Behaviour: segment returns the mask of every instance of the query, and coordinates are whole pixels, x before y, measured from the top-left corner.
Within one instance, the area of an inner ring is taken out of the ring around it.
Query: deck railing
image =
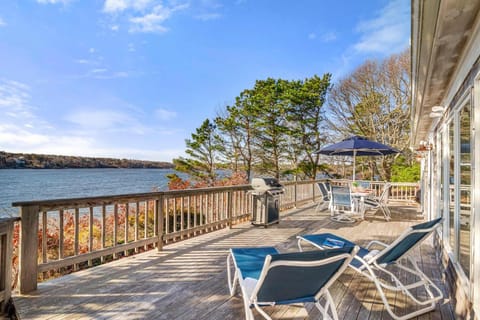
[[[194,189],[97,197],[21,202],[17,202],[12,205],[20,208],[21,227],[20,243],[19,291],[24,294],[37,289],[37,282],[46,279],[154,248],[161,250],[164,244],[180,240],[222,228],[250,219],[253,209],[253,200],[251,185]],[[315,202],[320,193],[315,181],[301,181],[296,182],[283,182],[285,191],[280,200],[280,209],[284,210],[310,202]],[[403,184],[393,187],[390,198],[398,200],[411,197],[414,193],[415,184],[409,185]],[[382,183],[373,183],[375,190],[381,190]]]
[[[12,278],[12,264],[13,238],[14,223],[20,219],[18,218],[4,218],[0,220],[0,312],[4,312],[7,304],[11,296]]]

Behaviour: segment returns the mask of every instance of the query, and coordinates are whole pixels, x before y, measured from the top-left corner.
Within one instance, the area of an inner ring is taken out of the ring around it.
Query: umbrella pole
[[[356,152],[358,151],[354,150],[353,151],[353,176],[352,181],[355,181],[356,171]]]

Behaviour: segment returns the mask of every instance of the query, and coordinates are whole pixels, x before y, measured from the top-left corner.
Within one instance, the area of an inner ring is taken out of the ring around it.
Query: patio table
[[[354,200],[354,210],[356,214],[360,215],[361,219],[364,219],[364,215],[366,210],[365,205],[365,198],[370,196],[373,194],[373,190],[365,190],[361,191],[352,191],[351,194]]]

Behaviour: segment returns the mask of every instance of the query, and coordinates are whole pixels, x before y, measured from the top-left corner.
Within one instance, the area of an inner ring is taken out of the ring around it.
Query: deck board
[[[235,226],[231,230],[225,229],[205,234],[176,243],[166,245],[161,252],[151,251],[131,256],[100,266],[78,272],[39,284],[39,289],[28,295],[14,295],[14,302],[20,319],[187,319],[242,319],[244,315],[242,299],[238,295],[230,298],[226,281],[226,259],[229,248],[248,246],[274,246],[281,252],[297,252],[296,235],[311,233],[332,232],[365,246],[372,238],[389,243],[407,227],[420,221],[414,208],[392,207],[392,221],[386,223],[380,216],[368,217],[363,221],[355,224],[342,224],[330,221],[326,212],[315,212],[315,205],[283,212],[280,224],[264,228],[254,227],[247,223]],[[390,319],[373,284],[364,277],[348,269],[332,287],[332,295],[336,303],[340,319]],[[309,319],[318,318],[319,312],[311,303],[305,306],[299,305],[270,307],[265,310],[275,319]],[[428,275],[441,285],[441,273],[434,259],[431,244],[425,243],[418,251],[419,261]],[[436,310],[417,319],[453,319],[452,307],[447,301],[440,304]],[[396,309],[404,313],[405,298],[398,295],[389,295],[389,299],[396,302]]]

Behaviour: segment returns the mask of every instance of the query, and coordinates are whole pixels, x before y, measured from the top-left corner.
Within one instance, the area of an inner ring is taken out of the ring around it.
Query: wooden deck
[[[162,252],[152,251],[121,259],[113,262],[39,284],[39,289],[32,294],[14,297],[14,303],[20,319],[242,319],[244,315],[242,300],[239,296],[229,297],[226,276],[226,258],[229,247],[252,246],[275,246],[282,252],[297,251],[295,235],[311,233],[332,232],[364,245],[372,239],[390,242],[408,226],[420,222],[414,207],[392,207],[392,221],[386,223],[381,216],[368,217],[362,222],[351,225],[329,221],[327,212],[314,212],[314,205],[282,213],[281,223],[266,229],[245,224],[237,225],[232,229],[220,230],[166,246]],[[348,269],[333,286],[332,295],[337,303],[340,319],[390,319],[372,283]],[[282,306],[266,308],[274,319],[316,319],[319,315],[313,305]],[[417,251],[418,261],[427,274],[443,289],[441,272],[430,243],[426,242]],[[418,318],[423,320],[430,319],[454,319],[452,307],[446,298],[435,310]],[[394,302],[398,312],[411,308],[402,294],[388,297]]]

